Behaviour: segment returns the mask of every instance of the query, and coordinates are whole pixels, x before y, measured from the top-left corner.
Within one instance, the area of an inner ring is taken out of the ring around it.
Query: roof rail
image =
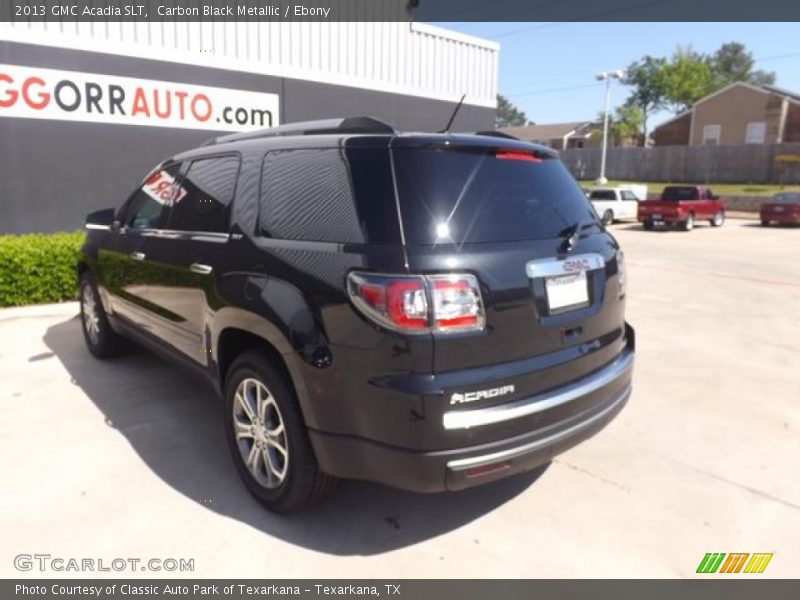
[[[210,145],[270,137],[306,135],[343,134],[397,134],[396,130],[390,125],[376,118],[364,116],[329,119],[291,123],[257,131],[229,134],[210,139],[203,145]]]
[[[495,130],[487,130],[485,131],[479,131],[475,132],[477,135],[495,137],[518,140],[519,138],[509,134]]]

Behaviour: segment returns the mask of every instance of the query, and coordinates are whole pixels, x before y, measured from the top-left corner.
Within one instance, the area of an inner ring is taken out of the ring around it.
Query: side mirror
[[[116,211],[113,207],[92,212],[87,215],[85,222],[85,229],[111,229],[115,223],[115,217]]]

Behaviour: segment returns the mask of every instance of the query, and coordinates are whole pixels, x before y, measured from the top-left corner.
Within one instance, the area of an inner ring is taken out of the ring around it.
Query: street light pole
[[[600,185],[606,185],[608,180],[605,176],[606,166],[607,147],[609,114],[610,94],[610,84],[612,79],[621,79],[624,75],[623,71],[618,70],[610,72],[603,72],[596,75],[597,81],[606,81],[603,128],[603,133],[601,155],[601,161],[600,176],[596,179],[596,183]]]

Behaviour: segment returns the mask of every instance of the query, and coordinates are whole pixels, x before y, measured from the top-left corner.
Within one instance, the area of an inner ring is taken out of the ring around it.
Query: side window
[[[315,148],[271,151],[265,155],[262,166],[260,214],[260,226],[263,234],[280,239],[343,243],[397,243],[400,238],[388,151],[384,148]]]
[[[164,167],[158,168],[151,173],[129,199],[120,217],[121,226],[136,230],[158,228],[161,224],[165,209],[169,202],[170,196],[180,165],[176,163]]]
[[[627,191],[622,191],[622,200],[627,201],[633,201],[637,200],[636,196],[631,192],[626,190]]]
[[[192,161],[186,173],[177,184],[172,194],[172,206],[168,228],[182,231],[227,232],[229,225],[229,210],[234,194],[240,161],[237,155],[204,158]]]

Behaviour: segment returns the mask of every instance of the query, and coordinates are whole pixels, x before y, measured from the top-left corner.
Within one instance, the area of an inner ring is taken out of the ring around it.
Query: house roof
[[[800,103],[800,94],[785,89],[770,85],[756,85],[746,82],[738,81],[729,84],[718,90],[696,101],[693,107],[654,127],[654,131],[664,126],[692,113],[694,106],[707,101],[714,97],[724,93],[734,87],[745,87],[751,90],[766,94],[774,94],[782,96],[790,100]]]
[[[671,123],[687,116],[691,115],[693,109],[688,109],[661,123],[655,126],[652,131],[654,131],[662,127]]]
[[[545,140],[560,138],[572,134],[585,127],[592,124],[590,121],[581,121],[579,122],[574,122],[547,124],[541,124],[522,126],[516,126],[499,128],[499,131],[513,136],[522,140],[532,141]]]
[[[763,88],[768,91],[776,94],[784,96],[792,100],[800,102],[800,94],[781,88],[775,86],[769,85],[764,85]]]

